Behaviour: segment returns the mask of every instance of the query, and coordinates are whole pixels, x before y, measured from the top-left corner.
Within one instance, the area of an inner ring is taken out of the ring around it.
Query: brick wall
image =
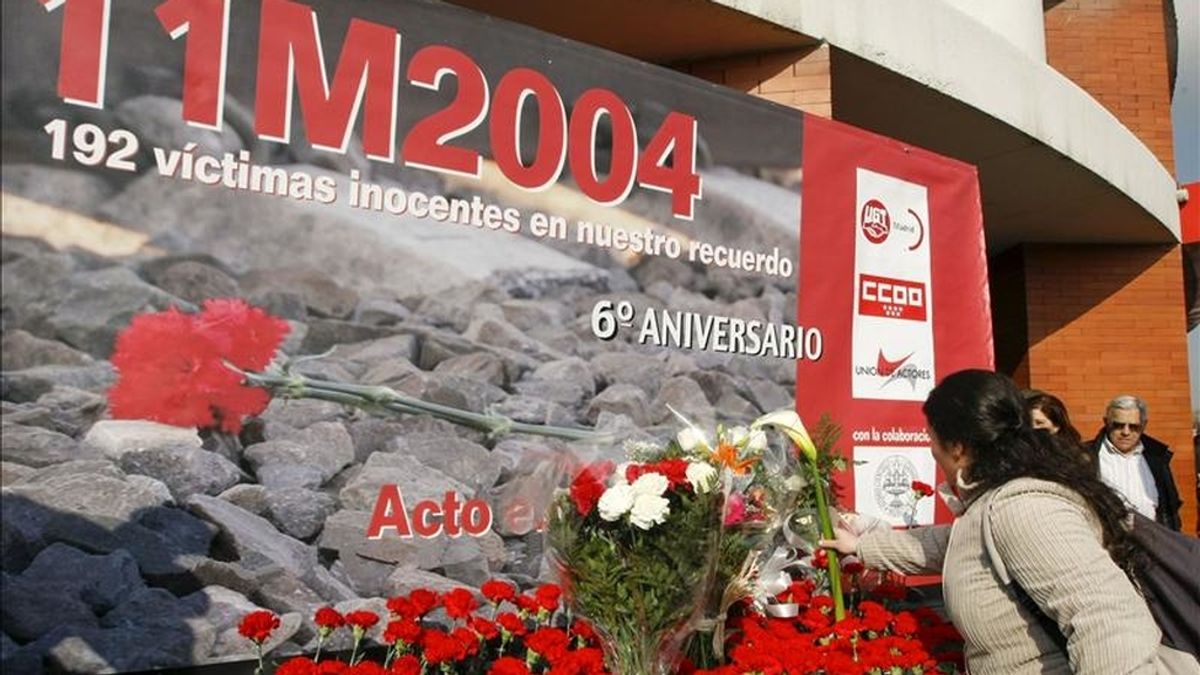
[[[811,49],[699,61],[675,65],[676,69],[694,76],[810,113],[831,118],[831,92],[829,46],[822,45]]]
[[[1192,443],[1181,253],[1180,247],[1145,246],[1028,245],[1024,247],[1029,351],[1027,358],[1029,385],[1059,395],[1067,405],[1073,421],[1086,438],[1098,432],[1107,401],[1119,393],[1137,394],[1147,401],[1150,413],[1149,433],[1170,445],[1176,453],[1171,467],[1184,500],[1184,531],[1197,532],[1195,456]]]
[[[1050,65],[1087,91],[1139,137],[1170,171],[1174,172],[1168,66],[1165,27],[1164,0],[1067,0],[1045,13],[1047,61]]]

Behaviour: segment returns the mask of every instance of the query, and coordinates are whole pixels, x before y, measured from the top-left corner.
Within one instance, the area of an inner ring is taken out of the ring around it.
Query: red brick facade
[[[829,46],[823,45],[809,50],[783,52],[695,62],[676,66],[683,72],[813,114],[830,118],[832,105]]]
[[[1137,135],[1170,171],[1174,171],[1170,91],[1165,18],[1163,0],[1068,0],[1045,13],[1045,32],[1047,60],[1050,65],[1084,89]]]

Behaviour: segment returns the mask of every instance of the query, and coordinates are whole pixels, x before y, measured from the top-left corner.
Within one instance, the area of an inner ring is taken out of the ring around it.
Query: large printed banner
[[[970,167],[681,74],[441,3],[262,0],[4,0],[3,11],[3,472],[4,672],[134,670],[253,657],[253,645],[236,635],[236,617],[259,606],[283,615],[282,640],[313,649],[312,607],[370,607],[415,587],[474,587],[496,573],[526,584],[543,576],[542,511],[563,474],[563,452],[621,458],[622,446],[582,448],[532,435],[497,436],[427,417],[366,415],[331,400],[276,400],[248,419],[199,399],[212,391],[168,392],[185,374],[139,389],[136,404],[160,419],[196,419],[175,429],[113,418],[109,390],[120,376],[159,360],[184,338],[116,342],[135,316],[176,308],[194,314],[215,298],[241,298],[288,322],[282,354],[301,375],[344,383],[385,386],[421,400],[525,423],[601,429],[622,438],[665,437],[679,429],[675,412],[704,426],[744,424],[767,411],[796,406],[811,426],[825,413],[843,429],[840,448],[856,465],[844,478],[845,504],[896,523],[945,520],[948,514],[912,500],[911,481],[937,482],[920,403],[944,374],[991,361],[984,248],[976,174]],[[191,362],[163,362],[179,375]]]
[[[993,366],[985,252],[977,179],[973,167],[858,130],[809,116],[805,118],[803,238],[798,319],[839,337],[827,341],[822,359],[797,363],[797,406],[808,419],[827,413],[842,426],[847,455],[854,459],[853,472],[842,483],[856,510],[899,525],[949,520],[950,515],[943,503],[916,499],[910,486],[914,480],[935,486],[942,479],[930,454],[930,440],[920,405],[941,377],[964,368]]]

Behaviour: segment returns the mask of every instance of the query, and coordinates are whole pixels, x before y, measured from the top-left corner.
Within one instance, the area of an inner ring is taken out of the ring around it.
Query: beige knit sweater
[[[1136,673],[1200,673],[1193,658],[1159,647],[1160,633],[1141,595],[1102,547],[1100,522],[1079,494],[1054,482],[1020,478],[974,500],[952,525],[869,533],[859,540],[859,554],[866,565],[908,574],[942,572],[947,614],[965,638],[965,655],[969,672],[980,675],[1004,675],[1078,673],[1093,675]],[[996,574],[983,542],[983,520],[990,509],[993,545],[1010,574],[1046,614],[1053,618],[1069,641],[1065,655],[1030,612],[1020,605]]]

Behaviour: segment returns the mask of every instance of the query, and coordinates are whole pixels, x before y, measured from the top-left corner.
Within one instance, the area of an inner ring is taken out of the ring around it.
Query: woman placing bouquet
[[[953,525],[870,533],[859,537],[843,528],[821,544],[843,553],[856,553],[866,565],[906,573],[942,572],[947,611],[965,638],[965,655],[969,671],[982,674],[1200,672],[1200,667],[1190,655],[1160,646],[1160,632],[1132,578],[1137,550],[1126,529],[1127,508],[1087,465],[1066,459],[1047,435],[1034,432],[1019,391],[1007,377],[986,371],[966,370],[951,375],[932,391],[923,408],[930,428],[933,455],[961,500],[962,511]]]

